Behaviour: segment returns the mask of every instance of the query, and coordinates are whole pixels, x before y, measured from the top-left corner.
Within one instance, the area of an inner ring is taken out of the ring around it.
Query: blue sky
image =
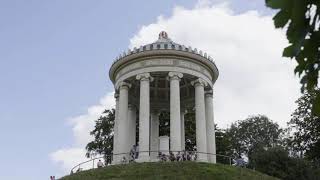
[[[1,148],[0,179],[17,180],[23,179],[34,180],[42,180],[56,174],[60,167],[50,160],[49,154],[58,149],[74,143],[72,131],[66,119],[85,113],[88,107],[95,104],[108,92],[112,91],[113,87],[108,77],[108,69],[114,58],[130,45],[130,41],[139,31],[142,26],[156,22],[159,15],[166,17],[171,16],[174,8],[180,6],[190,10],[199,2],[194,0],[130,1],[119,0],[115,1],[99,0],[94,1],[84,0],[53,1],[33,0],[28,1],[8,0],[0,0],[0,7],[0,136]],[[240,0],[230,1],[230,6],[237,14],[250,10],[257,10],[263,14],[272,13],[263,6],[264,1]],[[212,1],[217,4],[222,1]]]

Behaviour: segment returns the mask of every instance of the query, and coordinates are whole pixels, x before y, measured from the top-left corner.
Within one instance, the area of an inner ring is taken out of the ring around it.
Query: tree
[[[294,112],[290,121],[288,124],[291,131],[293,135],[290,139],[289,144],[293,151],[298,152],[301,156],[306,155],[307,158],[314,161],[320,161],[320,116],[317,116],[311,113],[313,103],[316,99],[316,95],[320,90],[318,89],[308,93],[304,93],[296,102],[298,106]]]
[[[304,180],[312,180],[317,178],[316,170],[312,168],[311,164],[303,159],[299,158],[290,157],[288,152],[284,148],[277,146],[279,147],[273,147],[266,150],[263,149],[252,154],[251,158],[252,160],[250,163],[254,162],[254,168],[259,171],[267,174],[273,176],[286,180],[297,180],[295,179]]]
[[[273,17],[275,28],[286,28],[287,32],[286,35],[290,45],[284,49],[283,54],[284,57],[294,58],[297,62],[297,65],[294,71],[296,73],[301,77],[300,83],[302,84],[301,91],[303,92],[312,90],[318,86],[318,82],[320,67],[320,30],[319,32],[320,24],[320,0],[266,0],[266,5],[271,8],[279,10],[277,14]],[[320,93],[318,92],[313,103],[313,113],[320,115]]]
[[[216,146],[216,154],[220,155],[229,156],[229,157],[232,156],[233,153],[232,150],[230,138],[229,139],[228,134],[225,129],[221,129],[216,126],[218,125],[215,125]],[[219,163],[226,164],[230,164],[230,159],[226,157],[221,156],[217,156],[217,162]]]
[[[227,128],[227,133],[231,143],[231,147],[233,151],[237,156],[244,155],[248,156],[250,161],[250,155],[256,151],[260,151],[260,150],[276,146],[282,143],[281,136],[283,131],[278,124],[273,122],[267,117],[263,115],[254,115],[256,116],[251,116],[244,120],[238,121],[235,124],[234,122],[228,130]]]
[[[94,140],[88,143],[86,147],[87,152],[86,155],[88,158],[92,152],[106,156],[105,157],[106,162],[111,162],[111,157],[106,155],[111,155],[113,148],[113,135],[114,131],[113,131],[115,115],[115,111],[116,110],[113,109],[109,110],[105,110],[102,114],[99,119],[95,121],[95,125],[94,130],[89,133],[94,136]]]

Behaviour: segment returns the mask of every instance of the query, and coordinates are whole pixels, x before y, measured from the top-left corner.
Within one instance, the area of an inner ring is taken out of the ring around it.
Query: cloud
[[[84,156],[86,152],[84,148],[64,148],[66,149],[61,149],[54,152],[50,155],[53,161],[61,166],[65,172],[71,171],[71,168],[78,164],[87,160],[89,160]]]
[[[97,105],[92,106],[88,108],[87,113],[82,115],[70,118],[68,121],[72,124],[73,128],[73,134],[75,138],[77,147],[78,146],[85,146],[89,141],[93,140],[93,137],[88,132],[94,128],[94,121],[98,119],[101,115],[102,112],[106,109],[110,109],[115,107],[114,91],[106,95],[102,98],[100,100],[99,104]]]
[[[102,98],[100,100],[99,104],[91,106],[88,108],[86,113],[82,115],[73,117],[68,119],[67,121],[72,127],[74,138],[74,144],[70,147],[62,148],[50,154],[50,157],[52,161],[60,166],[62,170],[62,174],[68,173],[71,169],[74,166],[81,162],[88,160],[85,156],[86,151],[85,148],[86,144],[94,139],[90,135],[90,131],[93,130],[95,122],[100,116],[105,109],[109,109],[114,108],[115,104],[114,96],[114,92],[110,92]],[[86,169],[86,166],[81,167]]]
[[[288,44],[285,35],[284,31],[275,29],[273,25],[272,17],[259,14],[257,11],[247,11],[243,13],[234,13],[226,4],[220,5],[211,5],[209,1],[204,1],[192,9],[187,9],[180,7],[175,8],[172,16],[166,18],[159,16],[156,22],[142,27],[130,41],[130,47],[134,47],[155,41],[158,33],[163,30],[167,31],[171,39],[176,42],[201,49],[210,54],[214,59],[220,71],[220,76],[215,85],[214,103],[215,107],[215,122],[221,127],[226,127],[236,120],[244,119],[250,115],[257,114],[264,114],[284,127],[295,107],[294,101],[299,97],[299,84],[293,73],[293,62],[281,57],[283,48]]]

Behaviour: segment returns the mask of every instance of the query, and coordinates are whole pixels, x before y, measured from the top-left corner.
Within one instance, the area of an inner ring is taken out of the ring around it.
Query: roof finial
[[[158,37],[159,40],[164,39],[169,39],[168,36],[167,32],[163,31],[162,30],[159,34],[159,39]]]

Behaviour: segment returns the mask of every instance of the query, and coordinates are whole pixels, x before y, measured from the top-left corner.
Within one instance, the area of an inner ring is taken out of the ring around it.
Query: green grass
[[[243,168],[239,168],[226,165],[218,164],[199,163],[193,162],[159,162],[157,163],[134,163],[126,165],[119,165],[111,166],[99,169],[84,171],[68,176],[63,177],[62,180],[103,180],[107,179],[122,180],[136,180],[140,179],[161,180],[167,179],[182,180],[203,180],[207,179],[214,180],[277,180],[277,178],[271,177],[253,170]]]

